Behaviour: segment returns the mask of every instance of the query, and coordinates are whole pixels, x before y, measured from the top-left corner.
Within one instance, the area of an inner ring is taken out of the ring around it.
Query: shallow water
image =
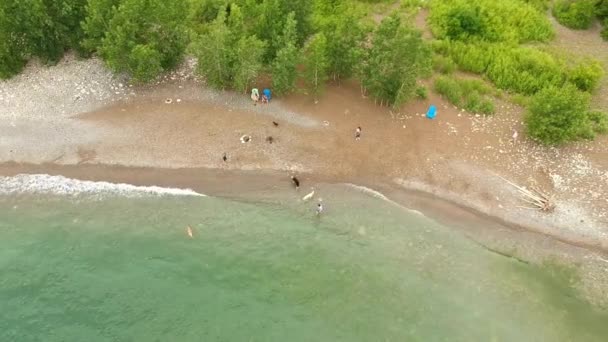
[[[333,187],[325,192],[326,214],[320,218],[313,216],[314,203],[278,200],[274,203],[249,203],[209,197],[174,196],[130,198],[108,195],[100,196],[4,195],[0,203],[0,341],[418,341],[604,341],[608,333],[608,313],[595,309],[579,298],[568,282],[577,279],[572,271],[555,265],[533,266],[491,252],[463,237],[460,233],[437,224],[427,218],[347,188]],[[189,223],[194,229],[194,238],[189,239],[184,230]]]

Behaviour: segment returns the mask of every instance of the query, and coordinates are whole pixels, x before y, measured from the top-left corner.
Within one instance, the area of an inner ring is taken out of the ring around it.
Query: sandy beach
[[[497,99],[497,114],[487,117],[459,110],[432,93],[426,101],[415,100],[398,110],[378,106],[361,95],[358,85],[349,83],[331,85],[318,104],[302,93],[275,99],[268,105],[253,105],[246,94],[220,93],[209,89],[192,75],[193,63],[188,62],[179,70],[152,85],[141,87],[128,85],[122,78],[111,76],[99,60],[80,61],[69,57],[56,66],[48,68],[33,64],[21,75],[0,84],[0,175],[8,176],[23,173],[57,174],[79,179],[189,188],[211,195],[234,197],[252,194],[259,199],[264,192],[290,187],[289,174],[297,173],[302,182],[302,193],[325,184],[350,183],[380,191],[392,200],[439,220],[462,227],[467,234],[482,244],[501,250],[517,250],[517,254],[531,260],[560,255],[578,255],[573,259],[592,258],[596,276],[608,265],[608,137],[602,137],[593,142],[581,142],[561,148],[542,147],[522,137],[516,142],[512,142],[513,129],[522,132],[522,108]],[[548,213],[527,209],[517,191],[507,180],[522,186],[536,186],[551,194],[556,204],[555,212]],[[438,107],[438,118],[430,121],[424,115],[430,103]],[[356,126],[362,126],[362,139],[354,140]],[[241,144],[242,135],[251,135],[251,142]],[[221,160],[225,152],[229,160]]]

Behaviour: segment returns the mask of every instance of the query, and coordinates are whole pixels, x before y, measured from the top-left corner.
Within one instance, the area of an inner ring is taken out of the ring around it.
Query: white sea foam
[[[405,209],[411,212],[419,215],[423,216],[425,215],[416,210],[405,207],[402,205],[390,199],[379,191],[363,186],[350,183],[346,183],[346,185],[359,191],[365,194],[382,200],[394,205]]]
[[[0,177],[0,194],[5,195],[28,194],[39,194],[68,196],[72,197],[82,195],[109,196],[134,197],[163,196],[206,196],[189,189],[169,188],[154,186],[136,186],[131,184],[87,181],[68,178],[61,176],[56,176],[45,174],[19,174],[19,175],[8,177]]]

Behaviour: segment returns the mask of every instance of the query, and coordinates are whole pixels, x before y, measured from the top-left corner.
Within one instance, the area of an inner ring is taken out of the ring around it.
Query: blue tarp
[[[436,107],[433,105],[431,105],[428,110],[426,116],[426,117],[430,119],[434,119],[436,116]]]

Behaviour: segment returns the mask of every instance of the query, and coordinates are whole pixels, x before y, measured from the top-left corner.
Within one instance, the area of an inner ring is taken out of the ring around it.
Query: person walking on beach
[[[298,179],[298,178],[293,175],[291,177],[292,182],[294,185],[296,190],[299,190],[300,183]]]
[[[222,160],[225,162],[227,162],[228,158],[227,159],[227,155],[225,152],[222,157]]]
[[[359,125],[356,129],[355,134],[355,138],[356,140],[360,140],[361,136],[361,134],[362,130],[360,126]]]

